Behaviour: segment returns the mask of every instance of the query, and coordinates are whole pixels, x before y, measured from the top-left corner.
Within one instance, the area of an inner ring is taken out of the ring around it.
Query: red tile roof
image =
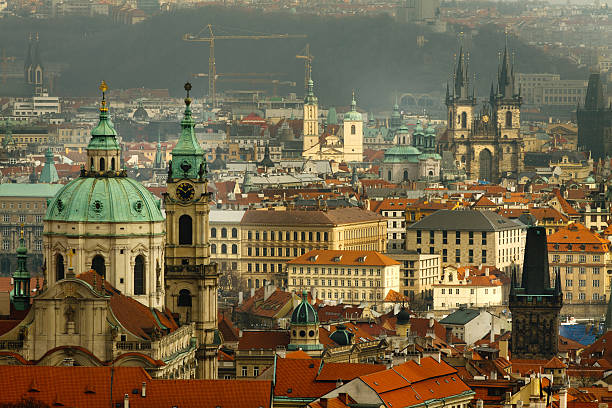
[[[278,288],[277,288],[270,294],[268,298],[264,300],[265,291],[265,287],[261,287],[256,291],[254,295],[247,299],[237,308],[237,312],[250,314],[258,316],[271,318],[276,316],[283,307],[292,302],[292,296],[290,292],[285,292]]]
[[[244,408],[259,407],[271,407],[271,381],[245,380],[241,381],[225,380],[153,380],[143,368],[129,367],[59,367],[37,366],[0,366],[0,378],[11,378],[0,394],[0,404],[18,402],[23,398],[32,398],[51,406],[102,408],[117,404],[123,406],[124,396],[128,394],[130,406],[134,408],[155,407],[170,407],[174,406],[211,408],[220,407]],[[141,396],[142,383],[146,383],[146,397]],[[111,377],[112,381],[112,399],[111,396]]]
[[[548,251],[596,252],[608,253],[609,241],[600,237],[599,235],[593,232],[580,223],[574,223],[560,229],[547,237],[548,247]]]
[[[251,350],[255,349],[274,350],[278,347],[285,347],[289,344],[290,338],[289,331],[281,330],[244,330],[237,346],[239,350]]]
[[[353,251],[343,250],[312,250],[286,263],[289,265],[331,265],[354,266],[387,266],[400,265],[399,262],[377,251],[363,251],[357,250]]]
[[[567,365],[560,360],[560,359],[555,356],[544,365],[543,368],[550,369],[563,369],[567,368]]]

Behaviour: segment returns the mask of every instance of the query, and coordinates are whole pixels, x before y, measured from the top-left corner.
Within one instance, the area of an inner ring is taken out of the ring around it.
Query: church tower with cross
[[[190,92],[191,86],[188,82],[185,86],[186,93],[184,117],[181,122],[181,133],[177,143],[171,153],[172,158],[168,166],[167,190],[163,197],[166,214],[165,283],[166,305],[174,314],[179,316],[181,324],[195,323],[198,345],[196,354],[197,362],[197,377],[201,379],[213,379],[217,377],[217,350],[219,345],[216,341],[217,319],[217,300],[218,278],[217,265],[210,262],[209,227],[209,208],[210,194],[207,187],[207,170],[204,152],[197,139],[194,130],[195,122],[192,118]]]

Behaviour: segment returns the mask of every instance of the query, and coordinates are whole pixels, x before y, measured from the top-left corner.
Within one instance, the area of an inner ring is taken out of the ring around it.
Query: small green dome
[[[302,296],[302,300],[301,303],[297,305],[293,311],[291,319],[291,325],[303,325],[316,324],[319,322],[317,313],[313,306],[307,301],[307,294],[305,291]]]
[[[430,135],[435,135],[436,133],[435,129],[432,127],[431,122],[426,129],[425,132],[425,134]]]
[[[595,179],[590,175],[586,178],[585,178],[584,182],[587,183],[595,183]]]
[[[420,120],[418,120],[416,126],[414,130],[414,134],[423,134],[423,128]]]
[[[356,101],[353,93],[353,98],[351,104],[351,110],[344,115],[344,120],[347,121],[362,121],[362,115],[356,109]]]
[[[52,221],[81,222],[119,222],[123,223],[163,221],[164,217],[161,212],[159,202],[147,189],[135,180],[122,176],[117,177],[80,177],[66,184],[53,198],[46,211],[45,220]]]
[[[91,132],[92,137],[87,147],[88,150],[121,150],[116,138],[117,133],[109,117],[108,112],[104,107],[100,113],[100,119],[98,124]]]
[[[351,341],[354,335],[346,329],[346,325],[340,324],[336,326],[336,330],[329,336],[331,340],[338,344],[338,345],[343,346],[351,344]]]
[[[404,325],[409,323],[410,321],[410,314],[406,309],[402,307],[400,311],[396,316],[398,326],[399,325]]]
[[[385,152],[385,156],[407,156],[420,155],[421,153],[416,147],[410,146],[396,146],[389,149]]]

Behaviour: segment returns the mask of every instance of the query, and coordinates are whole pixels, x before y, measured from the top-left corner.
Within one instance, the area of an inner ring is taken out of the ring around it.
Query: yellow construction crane
[[[271,84],[273,87],[273,96],[277,96],[278,85],[293,87],[297,85],[295,81],[283,81],[276,79],[254,78],[219,78],[218,81],[223,82],[236,82],[254,84]]]
[[[213,29],[213,25],[209,24],[207,26],[194,35],[188,33],[183,36],[183,41],[196,42],[209,42],[209,68],[208,72],[209,90],[209,98],[213,107],[216,106],[216,82],[217,78],[216,69],[215,56],[214,52],[216,40],[248,39],[252,40],[269,39],[303,38],[307,35],[295,34],[263,34],[263,33],[244,35],[215,35]],[[208,36],[202,36],[202,33],[206,30],[208,30]]]
[[[308,88],[308,82],[311,78],[312,66],[312,61],[314,57],[310,52],[310,47],[307,43],[305,47],[296,57],[298,59],[305,59],[305,77],[304,82],[305,92]]]

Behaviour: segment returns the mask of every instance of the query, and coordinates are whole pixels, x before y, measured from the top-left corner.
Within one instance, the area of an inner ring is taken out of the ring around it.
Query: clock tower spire
[[[181,122],[181,134],[176,146],[171,153],[172,157],[168,167],[167,191],[164,195],[164,204],[166,212],[166,227],[167,235],[165,251],[166,305],[180,318],[180,324],[188,324],[195,323],[198,345],[196,354],[197,362],[197,376],[201,379],[213,379],[217,377],[217,350],[219,345],[215,343],[217,324],[217,294],[218,280],[217,265],[210,262],[209,229],[209,203],[210,195],[207,190],[206,163],[203,150],[197,140],[194,130],[195,123],[191,113],[189,93],[192,87],[188,82],[185,86],[186,93],[184,117]]]

